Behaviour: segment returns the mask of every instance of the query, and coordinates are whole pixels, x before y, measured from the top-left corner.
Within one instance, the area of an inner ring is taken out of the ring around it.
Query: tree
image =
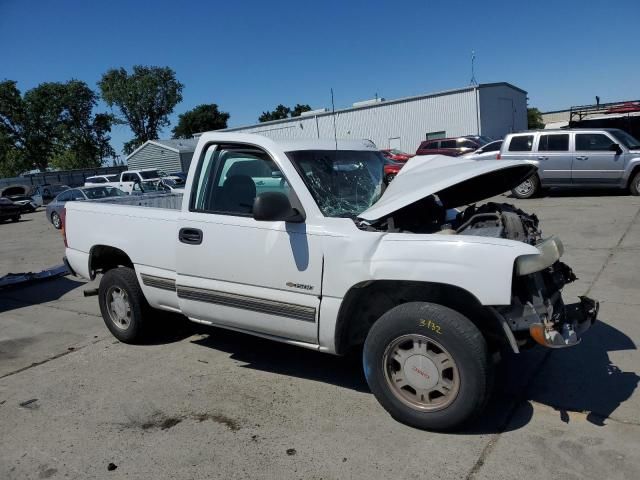
[[[227,122],[231,115],[226,112],[219,112],[217,104],[202,104],[180,115],[177,126],[172,130],[173,138],[192,138],[193,134],[206,131],[217,130],[227,128]]]
[[[76,168],[101,165],[105,157],[112,156],[113,150],[109,144],[112,120],[110,115],[92,113],[97,101],[96,94],[83,82],[75,80],[64,83],[51,82],[41,84],[27,92],[22,96],[14,81],[0,82],[0,168],[4,174],[15,174],[34,168],[45,170],[54,159],[59,158],[74,159],[60,166]]]
[[[528,129],[542,129],[546,126],[542,118],[542,113],[536,108],[527,108]]]
[[[156,67],[134,66],[132,74],[128,74],[124,68],[108,70],[98,84],[101,91],[103,100],[111,107],[115,105],[123,117],[120,121],[128,125],[134,134],[134,138],[125,144],[123,149],[124,153],[130,153],[147,140],[158,139],[158,130],[170,124],[168,117],[173,111],[175,106],[182,100],[183,84],[176,79],[175,73],[170,67]]]
[[[272,111],[268,112],[263,112],[259,118],[259,122],[265,122],[282,119],[288,118],[291,112],[290,108],[280,104]]]
[[[305,105],[300,104],[296,104],[291,113],[291,117],[296,117],[300,116],[303,112],[310,111],[311,109],[310,105],[304,104]]]

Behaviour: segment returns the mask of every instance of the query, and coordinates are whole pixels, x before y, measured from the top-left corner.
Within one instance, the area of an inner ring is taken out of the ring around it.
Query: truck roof
[[[223,132],[206,132],[201,135],[200,140],[213,143],[218,142],[256,143],[261,144],[272,142],[278,145],[284,152],[307,150],[349,150],[377,151],[378,149],[372,141],[367,139],[354,139],[315,138],[294,140],[282,139],[273,139],[262,135],[247,133]]]

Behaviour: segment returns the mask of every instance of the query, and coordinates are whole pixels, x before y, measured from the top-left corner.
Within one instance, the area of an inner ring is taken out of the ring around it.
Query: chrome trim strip
[[[165,290],[174,291],[174,293],[176,289],[176,285],[175,280],[146,274],[140,274],[143,284],[146,286],[152,287]]]
[[[229,307],[242,309],[300,320],[315,323],[316,315],[316,308],[254,297],[194,287],[181,286],[177,286],[177,293],[179,298],[216,304]]]

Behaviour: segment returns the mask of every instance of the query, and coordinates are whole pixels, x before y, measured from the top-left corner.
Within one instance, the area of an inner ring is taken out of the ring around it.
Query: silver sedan
[[[95,200],[105,198],[126,196],[126,193],[119,189],[111,186],[91,186],[89,187],[81,187],[66,190],[56,196],[46,207],[46,216],[56,229],[62,228],[62,211],[67,201],[78,201]]]

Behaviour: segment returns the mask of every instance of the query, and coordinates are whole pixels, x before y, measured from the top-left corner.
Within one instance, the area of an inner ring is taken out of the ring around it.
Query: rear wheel
[[[412,302],[395,307],[383,315],[372,327],[366,339],[363,357],[364,368],[367,381],[377,400],[398,421],[417,428],[433,430],[445,430],[460,426],[482,410],[490,393],[491,363],[486,342],[476,326],[460,313],[440,305],[423,302]]]
[[[57,212],[53,212],[51,215],[51,220],[53,225],[56,229],[60,229],[62,225],[62,222],[60,217],[58,213]]]
[[[540,190],[540,181],[537,175],[534,174],[519,185],[512,189],[512,194],[517,198],[521,199],[525,199],[532,198],[538,194]]]
[[[145,339],[145,318],[149,315],[151,308],[148,304],[140,287],[134,269],[127,267],[119,267],[106,272],[101,280],[99,287],[99,305],[106,326],[117,339],[125,343],[137,343]]]
[[[631,180],[629,187],[630,189],[631,194],[636,196],[640,195],[640,171],[637,171]]]

